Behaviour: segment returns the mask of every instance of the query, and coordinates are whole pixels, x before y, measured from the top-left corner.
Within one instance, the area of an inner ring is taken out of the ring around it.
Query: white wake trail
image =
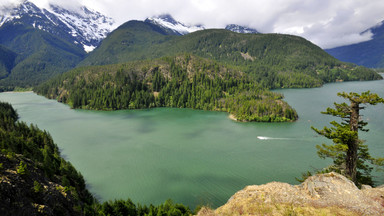
[[[290,138],[279,138],[269,137],[261,136],[257,136],[258,139],[263,140],[287,140]]]

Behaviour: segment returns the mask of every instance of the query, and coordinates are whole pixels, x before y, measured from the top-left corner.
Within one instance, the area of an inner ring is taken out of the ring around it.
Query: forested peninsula
[[[246,74],[234,67],[227,67],[214,61],[188,54],[183,54],[173,57],[168,57],[152,60],[137,61],[121,64],[102,66],[91,66],[78,68],[73,70],[45,83],[34,89],[39,94],[66,103],[75,108],[102,110],[137,109],[160,107],[170,107],[187,108],[227,112],[233,115],[238,121],[252,121],[275,122],[293,121],[297,119],[297,113],[283,100],[283,95],[266,90]]]

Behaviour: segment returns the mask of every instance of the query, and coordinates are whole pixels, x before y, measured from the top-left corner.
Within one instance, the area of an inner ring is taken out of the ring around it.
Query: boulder
[[[299,185],[291,185],[286,183],[274,182],[262,185],[254,185],[246,187],[232,196],[226,204],[213,211],[204,210],[200,211],[198,215],[361,215],[380,216],[384,215],[384,188],[373,188],[365,187],[361,190],[356,187],[354,183],[342,175],[332,172],[333,173],[321,174],[309,177],[306,181]]]

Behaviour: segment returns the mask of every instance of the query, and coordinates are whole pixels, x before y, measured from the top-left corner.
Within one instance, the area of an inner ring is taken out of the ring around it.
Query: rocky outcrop
[[[384,187],[373,188],[369,187],[365,187],[361,190],[356,187],[353,182],[343,176],[336,173],[328,173],[309,177],[306,181],[299,185],[294,186],[286,183],[274,182],[263,185],[258,185],[248,186],[231,197],[227,203],[215,210],[203,208],[198,215],[371,215],[384,215]]]
[[[80,206],[78,201],[68,192],[66,188],[56,183],[49,180],[37,164],[21,155],[4,155],[0,153],[0,215],[26,215],[30,216],[37,215],[80,215],[80,209],[75,209]],[[25,169],[22,169],[20,165],[21,161],[25,165]]]

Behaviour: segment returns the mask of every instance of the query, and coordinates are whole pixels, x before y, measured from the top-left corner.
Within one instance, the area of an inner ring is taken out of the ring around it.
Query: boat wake
[[[257,136],[258,139],[263,140],[288,140],[288,138],[277,138],[269,137],[261,136]]]

